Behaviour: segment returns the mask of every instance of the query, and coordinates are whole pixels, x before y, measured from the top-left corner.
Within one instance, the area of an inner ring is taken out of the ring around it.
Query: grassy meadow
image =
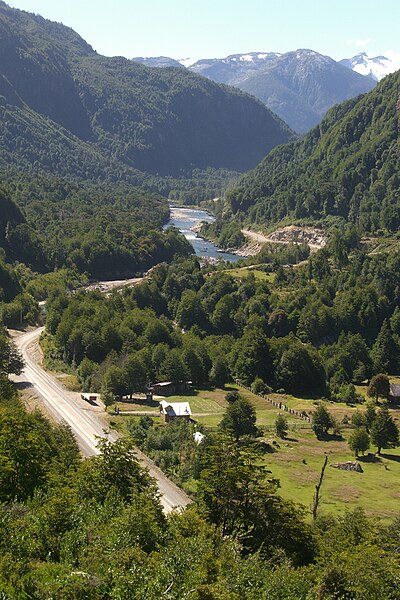
[[[264,429],[264,439],[275,448],[275,452],[265,454],[263,460],[281,484],[280,493],[283,497],[303,504],[308,510],[311,505],[315,488],[326,454],[328,461],[321,493],[320,513],[341,513],[348,509],[363,508],[368,515],[388,520],[398,515],[400,495],[400,448],[393,450],[383,450],[381,457],[375,456],[376,448],[371,447],[367,456],[358,458],[364,473],[340,470],[331,466],[335,463],[355,460],[347,442],[352,429],[344,425],[340,436],[330,436],[324,441],[317,440],[309,423],[285,412],[290,429],[285,439],[277,438],[274,429],[275,420],[280,411],[271,403],[247,390],[240,388],[240,392],[253,403],[257,414],[257,425]],[[198,389],[189,394],[169,397],[169,402],[189,401],[193,418],[205,428],[217,428],[228,405],[225,396],[227,391],[239,388],[235,385],[230,385],[223,389]],[[112,416],[112,424],[122,431],[128,420],[122,415],[123,411],[151,414],[158,418],[158,398],[148,403],[144,399],[129,403],[119,403],[120,416]],[[270,394],[270,398],[291,408],[311,414],[316,404],[315,400],[297,397],[286,394]],[[349,420],[358,407],[339,403],[327,402],[328,410],[340,424],[346,416]],[[359,386],[358,392],[366,396],[366,386]],[[393,410],[392,414],[399,422],[400,410]],[[358,409],[364,410],[366,406],[361,404]]]

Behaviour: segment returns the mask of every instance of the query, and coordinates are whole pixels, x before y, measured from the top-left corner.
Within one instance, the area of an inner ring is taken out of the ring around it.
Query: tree
[[[323,390],[325,385],[325,374],[319,354],[313,347],[301,344],[298,340],[294,339],[288,349],[283,352],[277,370],[277,378],[279,386],[292,393],[308,393]]]
[[[123,368],[123,375],[126,389],[131,396],[133,392],[140,392],[145,391],[148,381],[148,373],[145,364],[139,355],[132,354],[128,357],[124,363]]]
[[[379,411],[371,426],[370,434],[372,443],[377,446],[377,453],[380,454],[382,448],[396,448],[399,444],[399,430],[389,412],[388,406],[383,406]]]
[[[214,359],[212,363],[212,367],[210,371],[209,378],[212,385],[219,387],[223,387],[230,379],[230,372],[224,357],[218,355]]]
[[[78,475],[78,485],[80,496],[86,499],[94,499],[103,503],[111,488],[114,488],[125,502],[132,502],[136,495],[142,493],[154,501],[154,508],[158,509],[161,518],[161,507],[158,500],[158,493],[156,484],[149,474],[147,469],[143,468],[140,464],[135,453],[133,443],[129,438],[120,438],[116,442],[112,442],[100,437],[98,444],[100,455],[92,457],[85,461]]]
[[[200,299],[195,291],[191,290],[185,290],[182,294],[182,296],[176,312],[176,321],[183,329],[190,329],[193,325],[197,325],[204,330],[207,324],[207,318],[201,303]]]
[[[247,328],[237,345],[237,354],[234,368],[237,377],[247,385],[250,385],[257,376],[265,381],[269,381],[273,373],[273,369],[267,337],[258,326],[253,328]]]
[[[389,379],[387,375],[382,373],[379,373],[372,378],[368,387],[368,391],[367,392],[369,397],[374,397],[377,402],[379,397],[386,399],[388,398],[390,391],[390,386]]]
[[[125,380],[125,375],[123,369],[115,365],[110,365],[104,375],[102,383],[102,395],[106,390],[116,396],[122,397],[127,391]]]
[[[275,427],[276,433],[279,437],[283,438],[286,436],[288,428],[288,423],[286,418],[283,414],[279,414],[276,419],[275,422]]]
[[[370,432],[371,427],[376,417],[376,410],[374,405],[372,402],[368,402],[367,405],[365,415],[365,425],[368,432]]]
[[[399,347],[393,335],[389,322],[385,320],[382,325],[381,329],[371,350],[371,356],[373,364],[373,369],[375,373],[388,373],[396,371],[398,364]]]
[[[368,433],[365,428],[359,427],[353,431],[349,438],[348,443],[350,448],[354,453],[357,458],[360,452],[364,453],[369,448],[370,444],[370,438]]]
[[[173,350],[169,351],[161,365],[160,365],[158,374],[162,379],[176,383],[187,380],[188,372],[183,360],[179,348],[174,348]]]
[[[214,444],[206,447],[202,461],[203,465],[198,486],[198,501],[210,521],[220,527],[223,536],[233,535],[239,538],[241,546],[247,554],[260,550],[263,556],[271,556],[279,547],[298,564],[312,559],[314,540],[308,525],[304,523],[302,510],[292,503],[283,500],[275,493],[280,483],[275,479],[267,478],[267,468],[259,464],[259,456],[253,448],[244,448],[221,436],[215,440]],[[221,598],[227,597],[222,593]]]
[[[312,416],[312,428],[318,439],[322,436],[326,435],[329,429],[334,426],[334,422],[332,417],[328,411],[324,403],[320,402],[317,407]]]
[[[19,375],[22,371],[24,366],[24,362],[19,352],[13,343],[8,340],[4,334],[0,334],[0,374],[8,376],[11,373]]]
[[[365,414],[362,413],[358,410],[352,415],[351,420],[352,425],[356,428],[361,428],[366,426],[366,419]]]
[[[240,396],[238,399],[229,405],[220,424],[220,428],[234,436],[235,440],[237,441],[244,435],[249,435],[254,436],[257,434],[256,421],[256,412],[254,407],[251,402],[244,397]]]
[[[266,387],[267,387],[263,380],[259,377],[255,377],[257,378],[252,382],[251,387],[252,392],[256,394],[264,394],[265,392]]]

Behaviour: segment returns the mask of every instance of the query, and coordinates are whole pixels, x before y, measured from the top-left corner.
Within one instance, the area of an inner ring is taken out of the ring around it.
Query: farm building
[[[183,418],[189,421],[191,416],[191,411],[190,406],[188,402],[176,402],[170,403],[164,399],[160,403],[160,413],[166,423],[176,418]]]
[[[172,382],[158,382],[160,383],[155,383],[151,386],[151,390],[154,395],[167,396],[173,395],[186,392],[190,387],[190,382],[180,382],[176,383]]]

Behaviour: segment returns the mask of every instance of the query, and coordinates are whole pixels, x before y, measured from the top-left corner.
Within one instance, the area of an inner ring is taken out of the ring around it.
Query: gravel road
[[[13,336],[13,340],[25,360],[25,367],[23,373],[19,376],[15,376],[14,380],[24,385],[31,385],[39,395],[49,411],[57,421],[65,421],[71,428],[84,455],[91,456],[100,454],[96,445],[98,436],[115,441],[119,435],[109,430],[102,406],[90,405],[85,401],[81,399],[80,394],[68,391],[57,381],[55,377],[45,371],[35,360],[35,347],[44,328],[39,326],[33,330]],[[166,513],[185,507],[190,503],[189,497],[163,474],[147,456],[137,450],[137,454],[142,465],[148,468],[151,476],[156,479],[161,496],[161,502]]]

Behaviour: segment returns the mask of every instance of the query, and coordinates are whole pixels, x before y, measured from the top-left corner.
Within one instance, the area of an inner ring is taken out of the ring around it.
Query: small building
[[[191,382],[182,381],[177,383],[171,382],[163,382],[155,383],[151,386],[150,390],[154,395],[165,396],[169,396],[187,392],[190,387]]]
[[[397,403],[400,403],[400,384],[390,384],[389,401]]]
[[[160,413],[164,420],[164,422],[168,422],[176,418],[183,418],[189,421],[191,416],[191,411],[190,406],[188,402],[169,402],[163,399],[160,403]]]

